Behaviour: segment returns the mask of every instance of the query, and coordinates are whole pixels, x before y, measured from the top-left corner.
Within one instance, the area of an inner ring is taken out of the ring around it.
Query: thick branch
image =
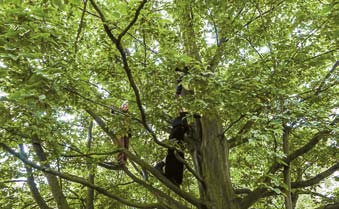
[[[135,82],[130,68],[127,60],[127,56],[123,47],[120,40],[121,33],[118,39],[114,37],[114,36],[110,30],[106,22],[106,20],[103,14],[94,1],[95,0],[90,0],[93,6],[100,16],[104,26],[105,31],[108,36],[115,45],[119,52],[123,63],[123,67],[126,74],[128,78],[130,84],[134,92],[138,108],[140,112],[141,116],[141,120],[144,127],[151,135],[155,142],[160,145],[165,147],[169,147],[168,146],[157,139],[156,135],[152,129],[149,126],[147,122],[146,117],[145,111],[142,105],[140,93],[138,88]],[[137,11],[136,15],[132,22],[130,23],[131,27],[137,19],[138,16],[140,11],[139,12]],[[138,11],[139,9],[141,10],[146,2],[146,0],[144,0],[140,6],[139,5]],[[129,28],[127,26],[125,34],[127,32]]]
[[[323,172],[321,173],[320,173],[312,178],[305,181],[297,182],[292,182],[292,188],[301,188],[305,187],[312,186],[319,183],[322,180],[333,174],[333,173],[339,169],[339,163],[337,163],[331,167]]]
[[[330,134],[330,131],[328,130],[323,130],[325,131],[321,131],[314,135],[314,136],[307,144],[300,148],[295,151],[287,157],[286,162],[288,163],[292,161],[298,157],[306,153],[312,149],[315,145],[321,141],[321,139],[325,138],[326,137]]]
[[[335,201],[335,198],[333,197],[329,197],[325,195],[315,192],[302,190],[299,190],[295,192],[298,195],[302,194],[306,194],[308,195],[321,197],[323,199],[330,202],[331,200],[331,202]]]
[[[155,196],[160,197],[161,203],[167,206],[168,205],[174,205],[176,209],[177,208],[187,209],[189,208],[183,205],[160,190],[155,188],[148,184],[144,181],[138,178],[134,175],[124,166],[124,168],[123,169],[126,174],[136,182],[144,187],[154,194]],[[172,208],[171,206],[170,208]]]
[[[116,46],[120,53],[122,58],[124,70],[127,75],[129,82],[134,92],[137,104],[139,110],[141,115],[141,119],[142,123],[145,128],[152,136],[155,141],[159,144],[163,144],[157,138],[154,132],[149,126],[147,122],[146,117],[145,111],[142,104],[141,99],[140,92],[136,84],[134,79],[130,68],[128,63],[126,54],[121,44],[122,43],[117,43]]]
[[[321,131],[316,134],[315,135],[307,144],[295,151],[286,158],[285,163],[289,163],[298,157],[306,153],[312,149],[320,140],[329,135],[330,131],[326,130],[325,131]],[[245,208],[244,209],[249,207],[253,204],[259,199],[268,195],[272,193],[265,188],[263,188],[259,187],[252,192],[241,201],[241,208]],[[283,167],[283,164],[279,163],[275,163],[275,164],[271,166],[268,173],[273,173],[275,172],[282,167]],[[262,182],[267,182],[270,180],[269,177],[264,177],[266,178],[263,178]],[[293,186],[292,184],[292,188],[294,188]]]
[[[339,207],[339,202],[335,202],[337,203],[330,204],[316,208],[317,209],[338,209]]]
[[[214,72],[219,63],[220,62],[223,55],[224,50],[225,52],[226,47],[226,43],[227,43],[229,39],[222,39],[219,41],[219,45],[214,55],[209,64],[209,65],[208,69],[213,72]]]
[[[55,201],[56,201],[58,208],[61,208],[66,209],[70,208],[66,198],[64,194],[63,193],[62,188],[59,184],[59,181],[57,177],[47,172],[43,172],[47,180],[50,189]],[[35,152],[41,164],[43,164],[46,169],[49,169],[50,167],[49,163],[47,162],[47,158],[44,150],[41,144],[41,139],[35,135],[32,138],[32,145]]]
[[[306,181],[294,182],[291,183],[291,188],[294,189],[302,188],[315,185],[319,183],[322,180],[326,178],[335,172],[339,169],[339,163],[337,163],[325,171]],[[243,209],[247,209],[259,199],[265,197],[276,195],[277,195],[277,193],[270,191],[266,188],[258,188],[252,192],[249,192],[247,196],[241,201],[241,208]],[[240,192],[243,193],[248,193],[246,192]],[[284,188],[279,188],[282,189]]]
[[[302,147],[298,149],[291,154],[286,158],[285,163],[289,163],[298,157],[306,153],[311,150],[314,146],[324,138],[330,134],[330,131],[326,130],[325,131],[321,131],[314,135],[314,137],[306,144]],[[273,165],[272,165],[269,172],[272,173],[276,172],[279,169],[284,165],[282,164],[277,162]]]
[[[98,102],[93,100],[89,98],[84,96],[75,90],[69,87],[65,87],[64,89],[71,93],[76,95],[85,100],[96,105],[98,105],[108,110],[113,110],[115,114],[116,113],[123,115],[127,117],[130,117],[131,119],[140,123],[143,124],[143,122],[139,119],[135,117],[132,116],[132,115],[122,111],[121,109],[113,106],[109,106],[103,103]]]
[[[318,54],[314,56],[301,61],[301,63],[304,63],[310,60],[312,60],[320,57],[333,52],[336,52],[339,48],[333,48],[335,49],[331,49],[325,52]]]
[[[91,115],[91,116],[101,128],[114,142],[114,143],[118,144],[118,140],[117,140],[116,136],[113,131],[109,130],[109,129],[104,121],[95,113],[90,109],[88,107],[85,111],[90,115]]]
[[[248,195],[241,200],[240,204],[240,208],[242,209],[246,209],[250,207],[252,205],[259,199],[266,196],[270,192],[266,189],[268,188],[258,188],[253,191],[249,193],[248,194]]]
[[[25,167],[27,174],[27,182],[33,198],[38,205],[40,209],[50,209],[46,202],[41,195],[35,181],[31,167],[27,165],[25,165]],[[27,159],[27,156],[24,150],[24,146],[21,144],[19,145],[20,149],[20,154],[21,154],[23,158]]]
[[[89,157],[97,155],[98,156],[104,156],[113,155],[120,152],[122,150],[118,148],[110,152],[102,152],[94,153],[96,152],[86,153],[81,153],[77,150],[80,154],[63,154],[60,156],[65,157],[71,158],[76,157]]]
[[[253,120],[248,120],[238,132],[235,136],[227,140],[229,145],[229,147],[230,149],[237,146],[248,142],[248,138],[245,138],[242,136],[249,132],[252,127],[255,123],[255,121]],[[223,134],[225,134],[230,128],[241,120],[247,115],[243,114],[239,116],[239,118],[231,123],[225,130]],[[254,114],[255,116],[259,116],[262,110],[262,108],[261,107],[254,110]]]
[[[181,29],[184,48],[186,55],[187,55],[193,58],[198,61],[201,61],[201,58],[199,52],[198,46],[196,40],[196,33],[194,27],[194,15],[192,3],[191,1],[177,0],[178,1],[174,1],[176,5],[176,7],[178,11],[178,17],[180,18],[179,25],[180,29]]]
[[[263,64],[269,71],[271,70],[269,66],[266,65],[266,62],[263,56],[255,47],[250,39],[251,38],[245,37],[244,38],[250,45],[256,53],[257,53],[261,60]]]
[[[199,205],[203,203],[188,193],[184,192],[185,191],[180,190],[180,188],[175,185],[162,174],[156,169],[155,169],[151,166],[145,162],[134,155],[130,152],[126,150],[124,150],[124,151],[130,159],[138,164],[147,170],[157,178],[165,185],[177,194],[186,200],[194,205],[198,206]]]
[[[108,25],[107,26],[107,22],[106,19],[104,15],[97,5],[94,0],[90,0],[91,3],[94,8],[99,15],[103,24],[104,29],[107,34],[112,41],[112,42],[116,44],[117,42],[118,44],[118,41],[112,33]]]
[[[220,46],[219,36],[218,34],[218,30],[216,24],[216,23],[213,17],[212,12],[209,8],[208,10],[210,18],[211,16],[211,21],[213,25],[215,35],[216,39],[217,46]]]
[[[13,183],[18,183],[27,182],[27,180],[23,179],[12,179],[14,180],[10,180],[0,181],[0,184]]]
[[[243,135],[248,132],[253,125],[254,123],[254,121],[250,120],[245,123],[245,124],[239,131],[235,137],[233,137],[230,139],[228,141],[230,149],[237,146],[242,144],[248,142],[248,138],[243,138]]]
[[[224,135],[232,126],[233,128],[233,124],[234,125],[237,123],[247,115],[243,114],[241,115],[240,116],[240,117],[236,120],[230,123],[231,124],[227,126],[229,127],[225,128],[225,129],[223,133]]]
[[[84,179],[80,177],[73,175],[59,172],[49,168],[43,167],[45,166],[40,166],[24,158],[23,156],[16,152],[5,144],[1,142],[0,141],[0,146],[6,151],[18,158],[24,163],[30,166],[46,173],[48,173],[55,176],[59,176],[61,178],[92,188],[98,192],[106,196],[116,200],[126,205],[139,208],[155,208],[159,207],[159,204],[150,204],[138,203],[132,202],[121,197],[115,194],[108,192],[107,190],[95,185],[90,183]]]
[[[234,193],[239,194],[248,194],[252,192],[250,189],[244,188],[238,188],[233,190],[236,192]]]

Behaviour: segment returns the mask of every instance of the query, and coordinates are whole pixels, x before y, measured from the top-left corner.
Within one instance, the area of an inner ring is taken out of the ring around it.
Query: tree
[[[320,191],[319,186],[333,183],[338,164],[335,157],[338,116],[337,60],[338,55],[337,36],[338,3],[331,1],[194,1],[179,0],[171,1],[135,1],[63,0],[46,1],[32,0],[28,1],[4,1],[1,9],[0,40],[1,107],[0,145],[4,151],[1,155],[1,204],[6,208],[38,207],[43,208],[180,208],[219,209],[271,208],[284,206],[288,209],[305,206],[314,207],[335,206],[338,200],[336,187]],[[185,137],[185,173],[183,185],[179,188],[151,165],[164,157],[166,148],[183,149],[167,141],[169,122],[182,107],[189,112],[190,133]],[[127,150],[116,146],[117,137],[126,129],[122,121],[127,119],[132,133],[131,149]],[[125,152],[130,162],[117,171],[114,165],[117,152]],[[180,75],[184,89],[188,90],[182,98],[174,99],[176,80]],[[129,113],[119,111],[119,104],[126,99],[131,105]],[[184,76],[174,69],[189,70]],[[144,179],[146,171],[149,177]]]

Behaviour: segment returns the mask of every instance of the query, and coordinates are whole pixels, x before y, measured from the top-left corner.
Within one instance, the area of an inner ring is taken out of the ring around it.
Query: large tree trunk
[[[285,194],[285,209],[291,209],[293,208],[292,204],[291,187],[290,168],[290,163],[286,164],[288,165],[284,165],[283,175],[284,177],[284,182],[286,186],[286,188],[284,192]],[[286,156],[288,156],[289,152],[289,136],[291,129],[291,128],[286,125],[284,125],[283,142],[283,151]]]
[[[204,183],[202,180],[202,163],[201,165],[202,159],[202,154],[200,149],[202,141],[202,132],[201,117],[196,115],[195,114],[194,120],[195,118],[194,124],[192,124],[193,130],[192,130],[191,141],[187,141],[188,149],[190,152],[192,158],[195,171],[197,175],[200,179],[198,179],[198,185],[200,197],[201,200],[205,200],[207,199],[206,194],[206,188]],[[199,209],[207,209],[207,207],[203,204],[199,206]]]
[[[198,180],[200,199],[207,203],[207,205],[201,205],[198,209],[239,209],[240,207],[238,203],[231,183],[228,160],[228,147],[224,138],[221,123],[216,115],[210,115],[201,117],[195,117],[194,131],[193,135],[194,141],[189,145],[194,165],[197,173],[199,177],[202,177],[202,182]],[[175,0],[180,19],[180,25],[185,52],[185,54],[200,62],[201,58],[200,57],[198,46],[196,42],[196,33],[194,29],[194,14],[192,6],[193,2],[181,0]],[[189,73],[194,73],[191,68]]]
[[[68,209],[70,208],[66,199],[62,192],[62,190],[59,184],[58,179],[55,175],[48,173],[45,172],[44,174],[47,180],[49,186],[51,190],[53,196],[56,202],[59,209]],[[41,164],[48,168],[50,168],[49,164],[47,162],[47,158],[43,149],[39,138],[35,136],[33,136],[32,141],[33,148]]]
[[[228,156],[228,148],[225,140],[223,136],[223,132],[220,121],[219,121],[217,116],[208,115],[201,118],[201,128],[202,134],[200,147],[197,151],[199,154],[199,160],[194,162],[199,164],[195,166],[201,168],[201,175],[204,182],[200,189],[201,195],[205,201],[209,202],[206,208],[217,209],[239,209],[240,207],[238,203],[232,186],[229,169]]]

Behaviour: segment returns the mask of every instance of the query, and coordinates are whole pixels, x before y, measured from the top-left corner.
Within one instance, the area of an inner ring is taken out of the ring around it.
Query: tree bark
[[[207,201],[211,204],[208,208],[219,209],[236,209],[240,208],[239,204],[238,204],[234,190],[232,186],[229,169],[228,154],[228,146],[223,136],[223,130],[220,122],[217,116],[207,115],[201,118],[202,126],[202,138],[201,149],[200,151],[202,156],[201,163],[202,169],[202,173],[205,184],[205,192]]]
[[[47,180],[49,186],[51,190],[53,196],[56,202],[59,209],[70,209],[70,208],[66,199],[58,182],[58,178],[54,175],[49,173],[44,172],[44,174]],[[37,136],[33,136],[32,141],[33,148],[39,160],[42,165],[48,168],[50,168],[49,164],[47,162],[47,158],[43,149],[41,145],[41,141],[40,140]]]
[[[296,207],[299,196],[299,195],[295,190],[292,194],[291,192],[292,206],[292,208],[295,209]],[[303,172],[301,168],[299,166],[297,169],[297,175],[296,180],[300,182],[302,179],[302,174]]]
[[[284,183],[286,187],[285,192],[284,190],[285,198],[285,209],[290,209],[294,208],[292,206],[291,187],[290,168],[290,164],[288,161],[287,165],[284,165],[283,175],[284,177]],[[286,156],[288,156],[289,152],[289,136],[291,129],[292,128],[284,124],[283,141],[283,151]]]
[[[196,140],[191,144],[193,148],[191,152],[196,172],[204,180],[202,182],[198,180],[200,199],[209,203],[206,205],[200,205],[198,209],[238,209],[239,206],[236,200],[236,196],[233,190],[230,177],[228,159],[228,148],[225,140],[223,136],[223,130],[221,126],[221,123],[216,115],[207,115],[209,116],[197,117],[195,119],[193,138]],[[176,3],[180,19],[180,26],[185,50],[185,54],[191,57],[197,61],[200,61],[200,58],[198,46],[196,42],[196,34],[194,28],[194,14],[192,4],[191,2],[181,0],[177,0]]]
[[[202,154],[200,149],[202,141],[202,132],[201,117],[199,116],[195,116],[195,120],[193,126],[193,131],[192,136],[193,140],[188,143],[191,149],[189,149],[191,153],[190,153],[192,158],[195,170],[200,179],[201,179],[202,175]],[[200,197],[200,199],[204,201],[207,199],[206,194],[206,189],[205,185],[203,181],[198,180],[198,185]],[[207,209],[206,205],[201,205],[197,208],[202,209]]]

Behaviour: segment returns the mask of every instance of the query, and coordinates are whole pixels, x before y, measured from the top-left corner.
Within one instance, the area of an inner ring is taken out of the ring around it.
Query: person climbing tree
[[[164,161],[158,162],[155,166],[155,168],[162,172],[169,180],[179,187],[182,184],[183,178],[184,165],[182,161],[184,158],[184,153],[173,148],[169,148],[166,156]],[[177,117],[171,122],[172,128],[169,137],[170,142],[174,140],[180,146],[182,146],[182,142],[184,139],[185,133],[187,133],[189,129],[188,123],[186,118],[187,112],[181,111]],[[182,79],[183,75],[182,74],[177,81],[176,93],[175,96],[177,100],[182,96],[182,92],[183,88],[181,84]],[[176,71],[180,71],[177,68]],[[187,74],[187,70],[184,74]]]
[[[120,134],[118,134],[118,144],[119,148],[123,148],[128,149],[129,147],[129,142],[131,135],[127,118],[125,117],[122,121],[120,129],[121,129]],[[122,165],[126,163],[127,159],[127,157],[125,153],[123,152],[119,152],[117,157],[118,163]],[[128,102],[126,101],[124,101],[121,106],[121,110],[125,113],[129,112],[128,111]],[[114,114],[114,110],[112,108],[112,114]]]
[[[184,165],[182,161],[184,158],[184,153],[171,148],[169,148],[167,152],[167,155],[165,161],[165,176],[175,184],[178,186],[180,186],[183,180],[183,177]],[[172,123],[172,129],[169,138],[169,140],[174,140],[180,145],[178,146],[182,145],[182,141],[184,140],[185,133],[188,131],[188,126],[187,121],[185,117],[186,117],[187,112],[180,112],[179,116],[174,119]],[[176,155],[177,153],[178,157]]]

